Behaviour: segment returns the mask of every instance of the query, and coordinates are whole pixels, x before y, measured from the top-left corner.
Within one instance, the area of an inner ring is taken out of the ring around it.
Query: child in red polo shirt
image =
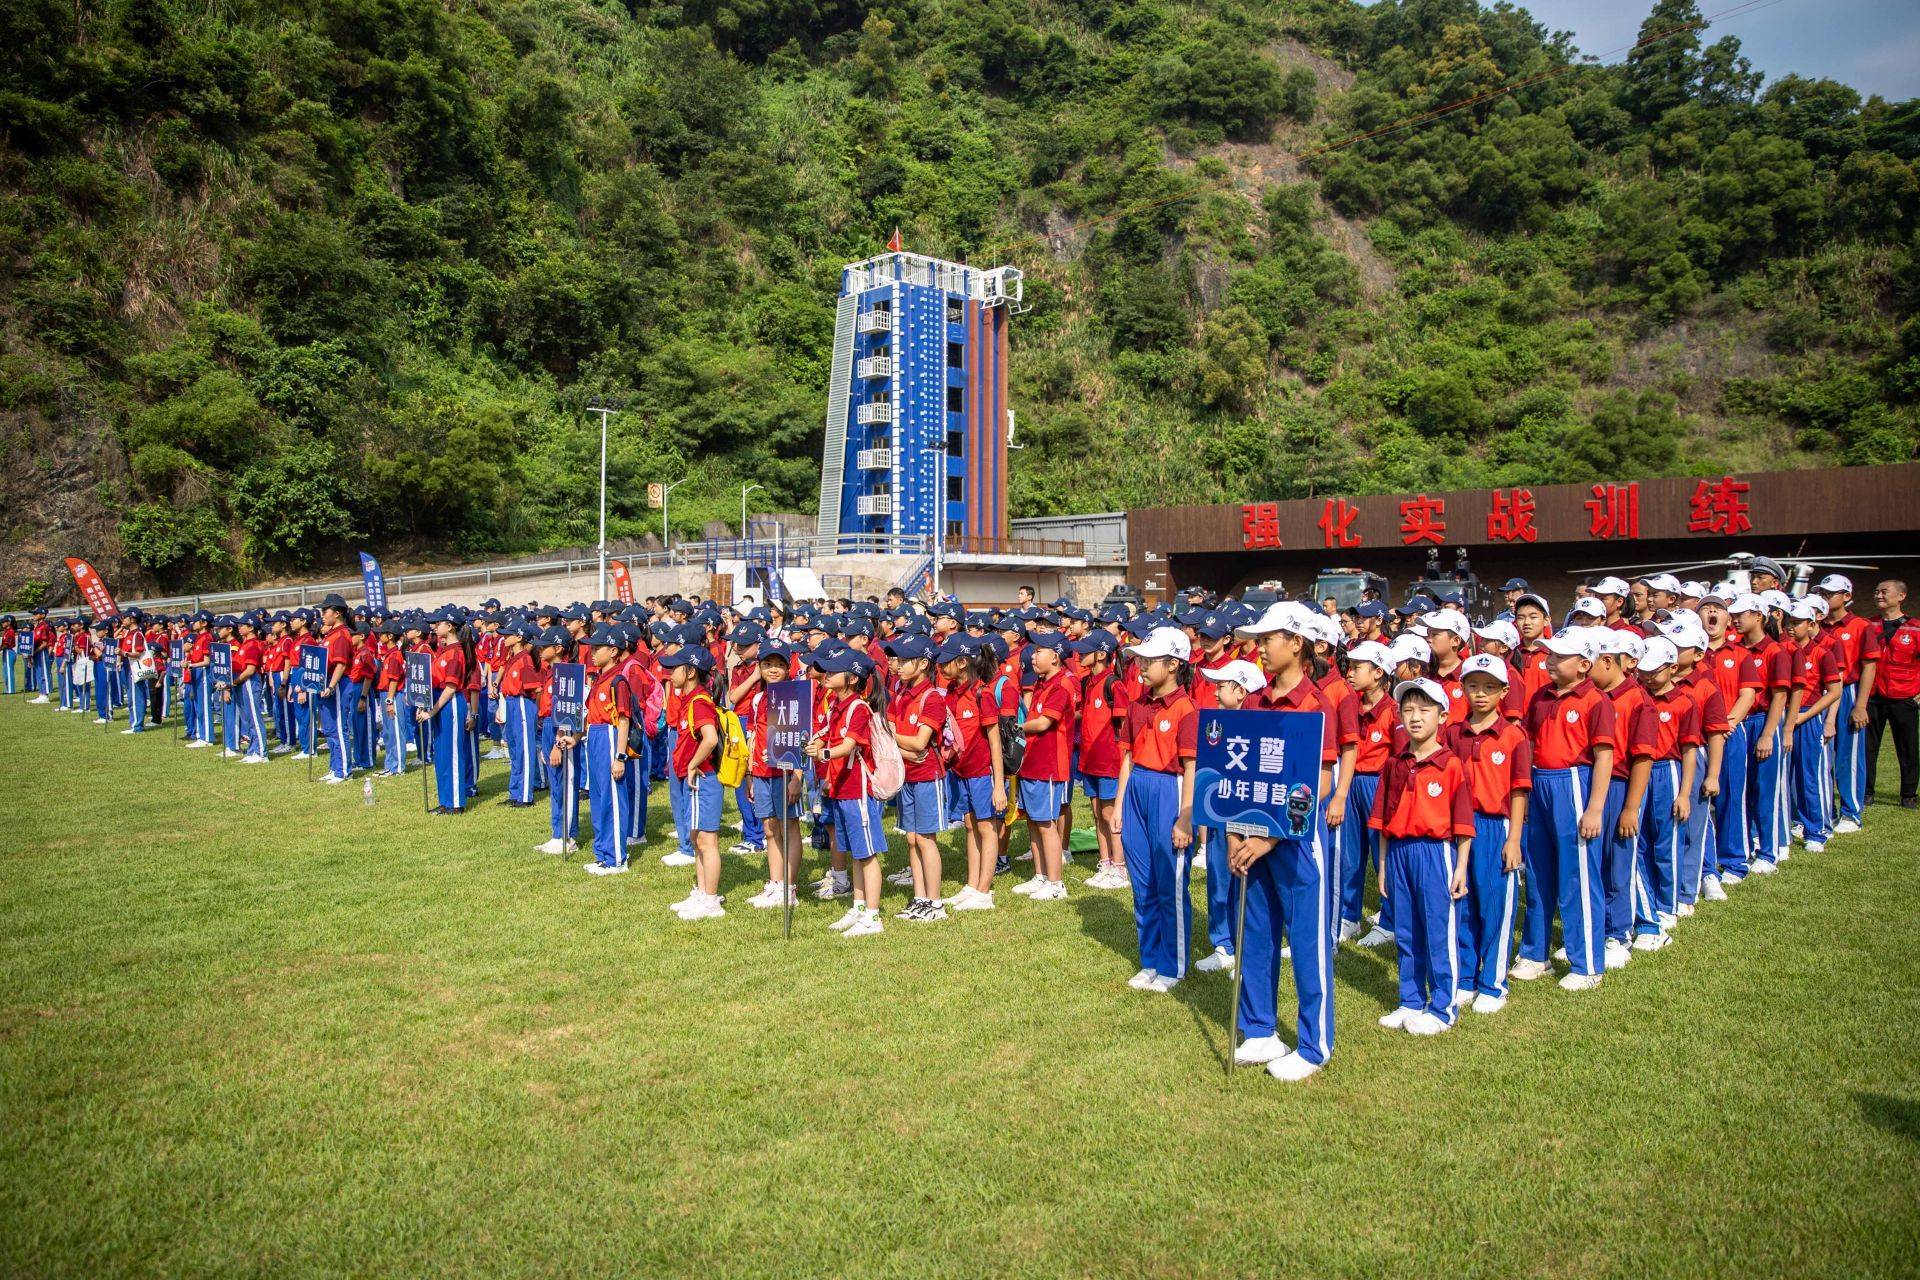
[[[1462,682],[1469,708],[1465,721],[1447,726],[1443,742],[1463,763],[1470,786],[1475,829],[1470,862],[1469,894],[1462,904],[1458,1005],[1470,997],[1475,1013],[1496,1014],[1507,1002],[1507,977],[1522,856],[1521,841],[1531,784],[1531,748],[1524,731],[1505,715],[1509,685],[1516,677],[1500,657],[1479,653],[1463,663]]]
[[[1130,704],[1121,743],[1123,753],[1110,827],[1120,841],[1132,886],[1141,967],[1128,984],[1135,989],[1164,994],[1185,976],[1191,920],[1191,899],[1188,890],[1192,838],[1191,821],[1197,747],[1197,709],[1182,683],[1191,650],[1186,636],[1172,627],[1156,628],[1143,643],[1129,650],[1141,663],[1148,684],[1143,698]]]
[[[1467,868],[1474,831],[1468,780],[1460,760],[1439,741],[1451,705],[1447,691],[1431,678],[1397,684],[1395,693],[1408,746],[1388,763],[1368,824],[1377,833],[1380,893],[1396,900],[1394,926],[1399,958],[1400,1005],[1379,1020],[1382,1027],[1435,1036],[1454,1024],[1458,972],[1458,901],[1467,893]]]
[[[1796,646],[1786,722],[1791,745],[1788,761],[1793,781],[1793,807],[1807,851],[1822,852],[1832,827],[1834,783],[1831,756],[1843,679],[1838,649],[1832,644],[1820,642],[1819,619],[1827,607],[1814,596],[1794,601],[1788,612],[1789,626]]]
[[[1634,895],[1641,891],[1635,880],[1648,783],[1655,744],[1653,713],[1645,692],[1633,675],[1645,642],[1636,631],[1611,627],[1601,629],[1596,638],[1598,653],[1591,672],[1592,683],[1613,702],[1616,735],[1611,779],[1607,794],[1602,872],[1606,887],[1606,937],[1602,959],[1606,969],[1620,969],[1630,960],[1635,910]]]
[[[1633,949],[1641,951],[1658,950],[1670,942],[1669,932],[1679,919],[1681,852],[1691,811],[1697,761],[1695,748],[1703,744],[1699,701],[1678,681],[1679,659],[1677,647],[1666,637],[1654,637],[1644,642],[1638,675],[1646,695],[1647,718],[1653,733],[1645,811],[1638,843],[1633,901]]]

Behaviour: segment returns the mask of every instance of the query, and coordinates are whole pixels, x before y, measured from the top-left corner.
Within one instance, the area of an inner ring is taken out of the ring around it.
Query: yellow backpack
[[[738,787],[746,777],[750,758],[750,746],[737,712],[730,708],[717,708],[720,737],[719,757],[716,769],[717,779],[723,787]]]

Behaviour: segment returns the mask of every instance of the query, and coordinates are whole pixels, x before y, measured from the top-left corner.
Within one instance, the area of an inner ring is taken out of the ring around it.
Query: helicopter
[[[1781,569],[1781,588],[1794,597],[1804,596],[1810,588],[1816,573],[1837,570],[1878,570],[1881,565],[1796,556],[1767,556],[1743,551],[1701,561],[1621,565],[1569,570],[1570,574],[1588,577],[1599,575],[1642,576],[1648,573],[1667,572],[1683,577],[1709,570],[1714,575],[1711,581],[1727,581],[1740,592],[1751,591],[1755,562],[1769,563]],[[1878,558],[1883,559],[1917,558],[1911,554],[1901,553]]]

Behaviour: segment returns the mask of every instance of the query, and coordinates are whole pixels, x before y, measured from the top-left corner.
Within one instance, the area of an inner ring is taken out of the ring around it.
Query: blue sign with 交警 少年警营
[[[1199,712],[1194,808],[1196,825],[1222,826],[1230,834],[1289,839],[1304,839],[1313,829],[1318,817],[1322,746],[1325,729],[1323,712],[1207,709]]]

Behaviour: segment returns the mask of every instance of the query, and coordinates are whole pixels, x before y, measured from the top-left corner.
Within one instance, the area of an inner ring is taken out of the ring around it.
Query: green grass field
[[[535,852],[546,817],[500,805],[504,764],[485,765],[480,808],[460,819],[424,816],[417,777],[383,781],[371,810],[359,790],[308,785],[301,763],[248,768],[7,698],[1,708],[0,1274],[9,1276],[875,1274],[930,1275],[1897,1275],[1920,1269],[1920,980],[1913,905],[1920,892],[1920,820],[1881,804],[1864,832],[1739,888],[1592,994],[1521,983],[1507,1011],[1426,1042],[1373,1025],[1392,997],[1388,956],[1341,949],[1335,1059],[1303,1086],[1223,1070],[1228,980],[1197,974],[1170,997],[1132,993],[1132,915],[1125,895],[1085,891],[1050,907],[1002,894],[1003,909],[846,943],[824,928],[842,908],[807,901],[785,943],[777,914],[738,906],[723,920],[686,925],[665,910],[690,882],[646,853],[629,876],[605,881]],[[728,889],[757,890],[759,867],[727,858]]]

